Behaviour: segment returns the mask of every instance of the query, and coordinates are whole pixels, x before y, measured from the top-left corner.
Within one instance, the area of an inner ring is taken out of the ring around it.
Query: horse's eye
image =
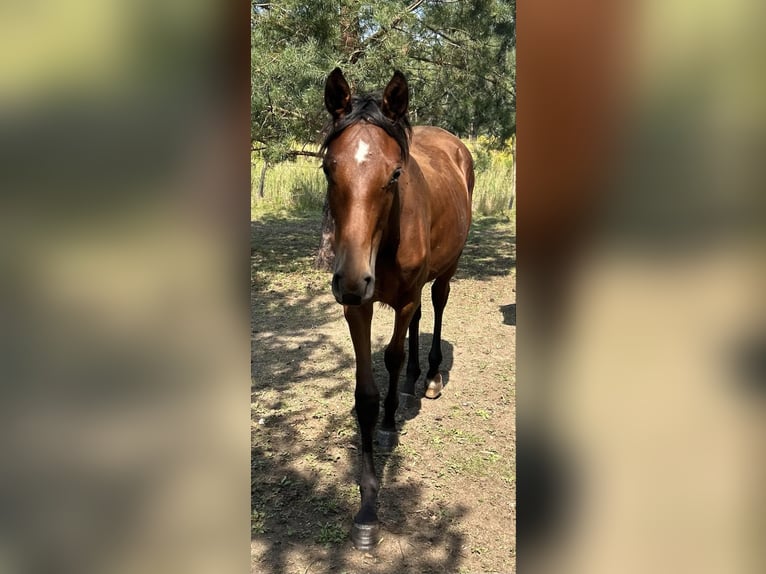
[[[392,175],[390,182],[390,184],[397,182],[397,181],[400,176],[402,171],[401,168],[396,168]]]

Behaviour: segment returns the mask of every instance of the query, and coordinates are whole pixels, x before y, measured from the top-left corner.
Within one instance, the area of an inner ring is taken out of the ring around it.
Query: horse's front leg
[[[415,397],[415,386],[420,376],[421,372],[419,358],[419,326],[421,315],[422,305],[418,305],[416,310],[410,321],[408,342],[409,348],[407,359],[407,366],[405,382],[399,394],[399,401],[402,408],[407,409],[418,405],[418,398]]]
[[[420,310],[420,300],[408,303],[400,309],[396,310],[394,330],[391,340],[385,351],[385,365],[389,375],[389,387],[384,406],[384,416],[378,436],[378,441],[382,450],[390,451],[398,444],[398,437],[395,422],[395,414],[399,403],[398,382],[404,359],[404,340],[413,317],[418,315]]]
[[[361,471],[359,484],[361,499],[361,507],[354,519],[352,531],[352,540],[357,549],[366,550],[377,544],[379,529],[377,513],[377,496],[379,485],[375,470],[373,458],[373,432],[378,416],[380,395],[373,378],[371,360],[371,324],[373,313],[372,302],[359,306],[344,306],[344,314],[351,334],[356,358],[355,408],[358,420],[361,438]]]

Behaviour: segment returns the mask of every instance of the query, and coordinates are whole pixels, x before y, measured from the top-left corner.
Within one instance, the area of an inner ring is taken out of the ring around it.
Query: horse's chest
[[[402,303],[412,300],[412,296],[420,289],[427,279],[427,267],[424,260],[417,265],[403,265],[392,258],[388,261],[378,261],[376,265],[376,298],[381,301],[393,307],[397,307]]]

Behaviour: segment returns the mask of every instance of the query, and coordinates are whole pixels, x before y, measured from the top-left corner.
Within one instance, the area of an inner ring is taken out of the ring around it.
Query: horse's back
[[[424,172],[430,168],[437,174],[444,174],[446,169],[449,176],[452,167],[463,178],[466,185],[466,191],[470,200],[473,188],[473,160],[470,152],[462,141],[455,135],[441,128],[430,126],[417,126],[413,128],[411,153],[417,160]],[[433,175],[426,173],[426,177]]]
[[[431,226],[430,232],[431,253],[429,280],[455,266],[467,238],[471,219],[471,201],[474,182],[473,159],[468,149],[459,138],[441,128],[422,126],[417,126],[413,130],[410,154],[417,162],[427,183],[430,200]]]

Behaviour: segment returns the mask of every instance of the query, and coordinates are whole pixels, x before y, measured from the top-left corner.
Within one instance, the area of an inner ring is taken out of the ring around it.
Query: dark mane
[[[382,129],[397,142],[401,150],[403,160],[407,159],[409,152],[409,141],[412,129],[406,113],[396,121],[389,119],[382,111],[380,106],[381,94],[365,94],[367,95],[353,96],[351,104],[351,112],[335,122],[329,124],[328,133],[320,149],[320,153],[324,154],[331,142],[336,138],[348,127],[361,121],[365,121]]]

